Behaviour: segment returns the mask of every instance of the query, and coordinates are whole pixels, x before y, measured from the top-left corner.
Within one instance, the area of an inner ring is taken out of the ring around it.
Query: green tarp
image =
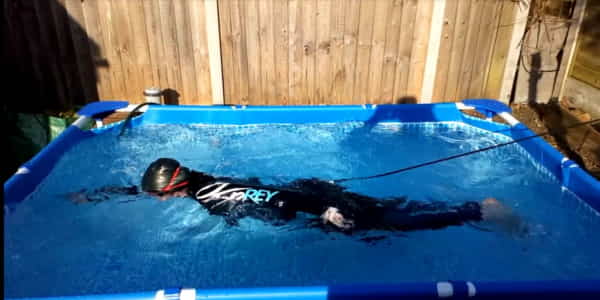
[[[8,160],[9,164],[3,168],[3,181],[7,180],[21,165],[32,158],[52,140],[61,134],[75,119],[74,117],[67,117],[63,118],[41,114],[14,113],[6,112],[4,128],[7,129],[8,143]]]

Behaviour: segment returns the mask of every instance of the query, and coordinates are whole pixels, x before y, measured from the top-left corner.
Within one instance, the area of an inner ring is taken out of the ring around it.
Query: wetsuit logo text
[[[247,200],[250,200],[256,203],[267,202],[274,196],[280,192],[276,191],[272,191],[260,189],[254,189],[242,187],[236,188],[231,188],[227,189],[230,183],[224,183],[219,182],[206,186],[198,191],[195,198],[204,203],[216,200],[222,200],[219,202],[235,202]]]

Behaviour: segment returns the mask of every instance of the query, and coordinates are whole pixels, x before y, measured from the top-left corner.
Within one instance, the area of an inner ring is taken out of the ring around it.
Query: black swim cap
[[[142,179],[142,190],[146,192],[168,192],[187,185],[190,174],[189,169],[181,166],[179,162],[176,160],[168,158],[160,158],[152,163],[145,172]]]

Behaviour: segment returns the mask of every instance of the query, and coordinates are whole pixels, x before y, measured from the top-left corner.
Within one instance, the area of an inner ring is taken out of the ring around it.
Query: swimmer
[[[477,222],[486,222],[494,224],[504,231],[516,230],[522,226],[520,219],[507,207],[494,198],[487,198],[480,202],[465,202],[459,205],[451,205],[444,202],[427,202],[409,201],[404,197],[380,199],[348,191],[342,186],[316,179],[300,179],[284,185],[264,185],[257,179],[237,179],[213,176],[187,168],[174,159],[160,158],[152,163],[144,173],[141,185],[143,191],[163,201],[173,198],[192,198],[208,210],[210,214],[223,216],[228,224],[236,225],[240,219],[247,217],[254,218],[274,224],[282,224],[294,218],[301,212],[316,216],[323,227],[347,233],[364,230],[408,231],[426,229],[437,229]],[[132,187],[122,188],[126,194],[133,194]],[[74,199],[78,202],[83,202],[80,196]]]

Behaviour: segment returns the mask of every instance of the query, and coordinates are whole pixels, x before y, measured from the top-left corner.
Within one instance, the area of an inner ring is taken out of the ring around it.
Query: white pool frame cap
[[[192,288],[185,288],[180,290],[179,297],[180,300],[195,300],[196,298],[196,290]]]
[[[77,120],[72,123],[72,126],[74,126],[81,129],[81,128],[85,127],[88,122],[90,122],[91,118],[84,116],[80,117]]]
[[[510,126],[514,126],[520,123],[521,122],[509,113],[507,112],[502,112],[498,114],[498,116],[505,120]]]
[[[167,294],[166,295],[165,290],[158,290],[155,295],[155,300],[195,300],[196,298],[196,290],[192,288],[183,288],[178,291],[178,293],[171,293]]]
[[[437,285],[437,289],[438,297],[441,298],[450,298],[454,297],[454,287],[452,283],[450,282],[438,282]],[[474,297],[476,294],[476,288],[475,286],[472,282],[468,281],[465,283],[467,287],[467,293],[468,297]]]
[[[26,167],[22,166],[18,168],[18,170],[14,173],[17,175],[21,175],[30,173],[30,170]]]
[[[454,293],[452,284],[449,282],[438,282],[437,285],[437,289],[438,297],[441,298],[448,298],[453,296],[453,292]]]
[[[497,114],[497,115],[505,121],[512,127],[520,123],[521,122],[509,113],[507,112],[501,112]],[[475,110],[475,107],[466,105],[464,103],[460,102],[456,102],[455,104],[458,110]],[[491,121],[489,118],[485,120]]]

